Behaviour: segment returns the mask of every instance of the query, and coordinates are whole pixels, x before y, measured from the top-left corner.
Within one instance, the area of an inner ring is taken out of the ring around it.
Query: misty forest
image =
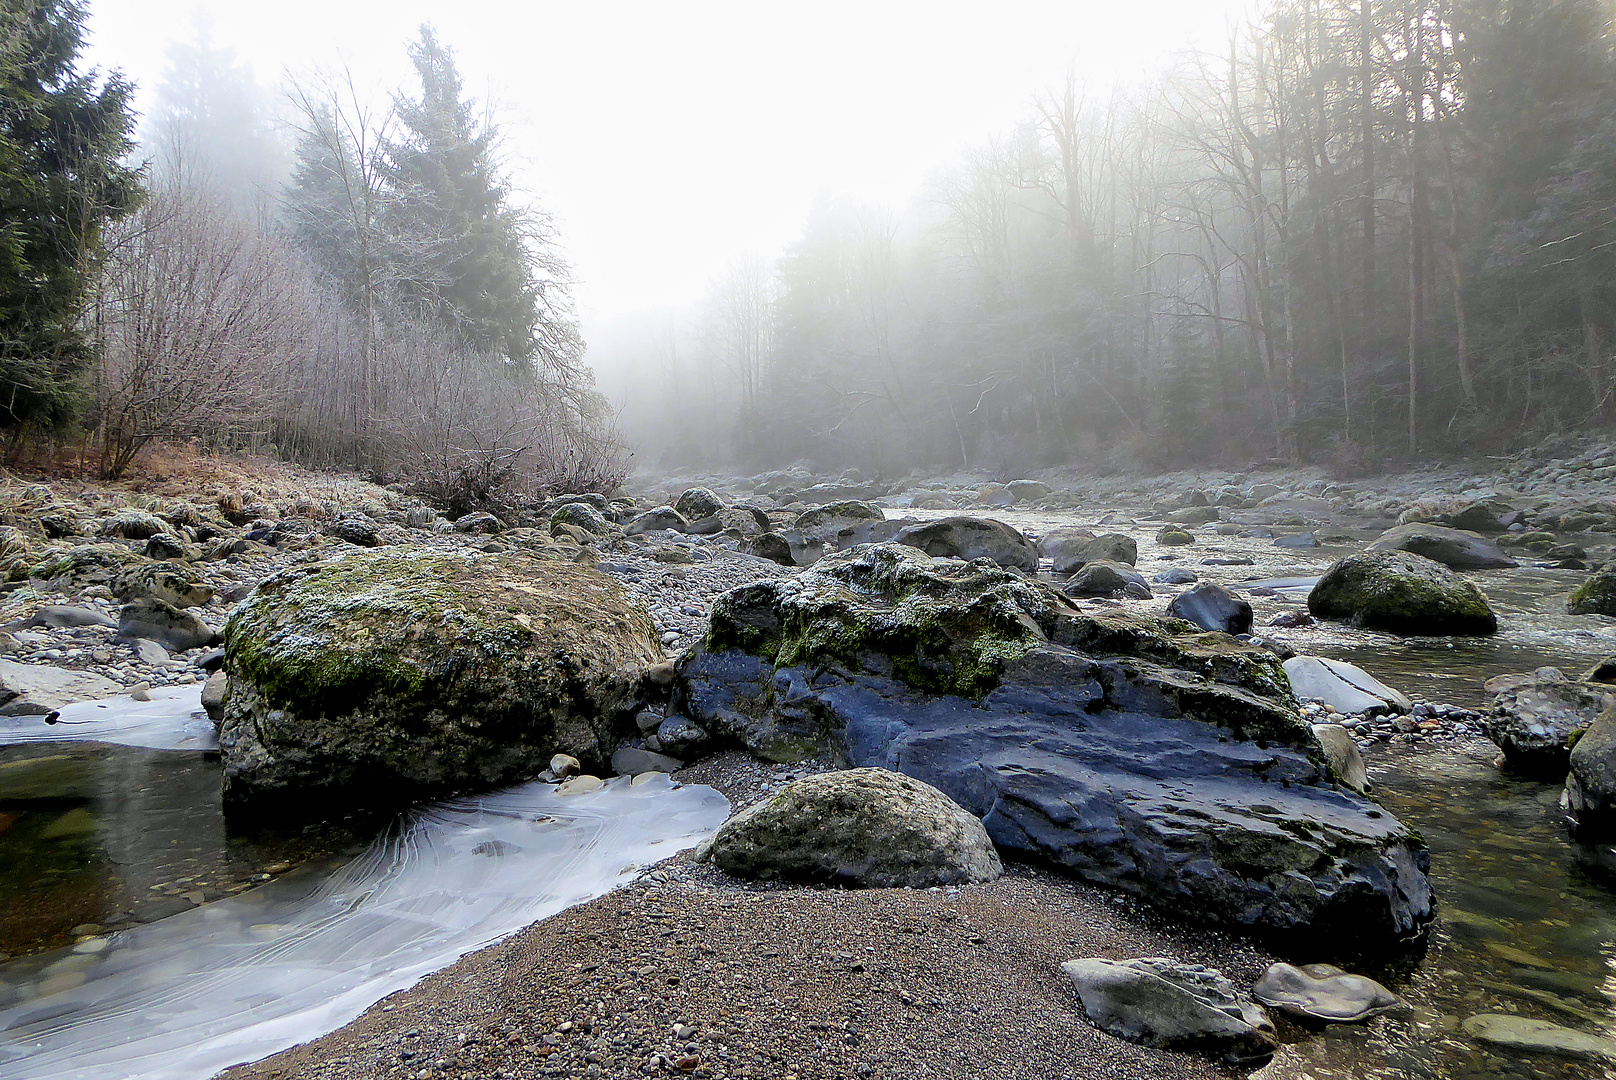
[[[711,1078],[718,1080],[1594,1080],[1616,1076],[1616,7],[1612,0],[1021,0],[960,15],[903,0],[858,7],[354,4],[267,12],[179,0],[0,0],[0,1076],[8,1080]]]

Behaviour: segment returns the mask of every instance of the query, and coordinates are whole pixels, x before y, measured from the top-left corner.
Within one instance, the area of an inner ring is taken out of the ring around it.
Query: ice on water
[[[330,874],[304,867],[258,889],[115,935],[100,952],[75,951],[0,966],[0,988],[24,1000],[0,1011],[0,1075],[9,1080],[203,1079],[232,1064],[254,1060],[335,1029],[383,997],[522,927],[623,884],[634,866],[656,862],[710,835],[728,814],[728,801],[710,788],[676,785],[663,777],[636,787],[620,777],[593,794],[559,797],[552,786],[536,783],[416,810],[359,858]],[[85,703],[63,711],[63,721],[86,720],[83,726],[46,725],[32,717],[29,734],[192,749],[196,691],[154,692],[152,702]],[[15,742],[19,721],[8,718],[0,741]]]
[[[216,730],[201,707],[201,684],[180,687],[164,687],[150,690],[150,701],[141,702],[127,696],[76,703],[60,709],[55,721],[47,724],[45,716],[0,717],[0,745],[37,742],[92,741],[158,750],[217,750]]]

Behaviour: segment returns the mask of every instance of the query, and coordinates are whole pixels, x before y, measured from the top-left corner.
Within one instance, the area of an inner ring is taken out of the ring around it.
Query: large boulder
[[[1184,916],[1257,933],[1304,938],[1325,951],[1386,949],[1422,935],[1433,914],[1423,844],[1390,815],[1340,783],[1312,730],[1300,717],[1277,657],[1222,634],[1181,633],[1185,624],[1119,612],[1079,613],[1050,587],[989,565],[940,563],[913,549],[889,543],[831,555],[797,577],[742,586],[716,600],[706,638],[679,660],[675,703],[704,730],[777,762],[831,754],[853,766],[892,768],[937,787],[978,816],[999,848],[1057,864],[1088,880],[1129,890]]]
[[[1495,633],[1498,621],[1481,590],[1436,561],[1403,551],[1365,551],[1336,561],[1321,577],[1308,596],[1308,608],[1314,616],[1347,620],[1355,625],[1402,634],[1447,635],[1485,635]]]
[[[1104,561],[1125,564],[1131,566],[1137,564],[1137,542],[1127,535],[1118,533],[1106,533],[1092,538],[1082,545],[1063,552],[1060,557],[1052,557],[1052,571],[1060,576],[1075,573],[1088,563]]]
[[[550,530],[553,536],[561,526],[571,526],[582,530],[591,536],[600,537],[609,535],[614,531],[614,527],[599,509],[587,502],[577,501],[558,507],[552,514],[550,522]]]
[[[1207,1052],[1235,1063],[1252,1064],[1269,1058],[1279,1046],[1274,1026],[1262,1008],[1215,969],[1178,963],[1166,958],[1147,958],[1118,961],[1095,957],[1069,961],[1061,967],[1074,986],[1086,1014],[1099,1028],[1124,1039],[1156,1048]]]
[[[887,769],[862,768],[801,778],[727,820],[703,852],[726,873],[745,878],[875,887],[926,887],[992,881],[1002,873],[1001,862],[980,820],[936,788]]]
[[[1565,775],[1574,742],[1596,719],[1616,694],[1616,687],[1570,679],[1554,667],[1543,667],[1532,672],[1501,675],[1488,680],[1484,688],[1493,695],[1493,708],[1485,723],[1488,736],[1502,751],[1507,764],[1519,771],[1556,780]]]
[[[1453,569],[1466,570],[1516,567],[1518,563],[1504,553],[1497,543],[1475,532],[1423,523],[1410,523],[1387,530],[1367,549],[1373,551],[1405,551],[1426,557]]]
[[[828,552],[847,549],[859,544],[889,541],[916,522],[911,518],[888,520],[882,510],[870,503],[853,500],[846,500],[823,505],[800,514],[782,534],[788,544],[794,565],[810,566]]]
[[[1568,613],[1579,615],[1595,614],[1616,617],[1616,564],[1602,568],[1593,574],[1569,596]]]
[[[1012,527],[996,520],[961,516],[955,516],[909,526],[898,532],[894,538],[897,543],[918,549],[933,557],[951,557],[971,561],[986,557],[1001,566],[1036,572],[1038,564],[1038,547]]]
[[[559,751],[600,770],[620,737],[632,734],[639,676],[663,657],[651,620],[611,578],[586,568],[521,552],[489,554],[453,549],[380,549],[286,570],[265,580],[234,612],[225,627],[227,701],[220,731],[225,803],[233,811],[308,813],[326,810],[398,805],[420,797],[499,786],[540,774]]]
[[[1249,633],[1253,623],[1253,609],[1250,603],[1224,587],[1206,582],[1179,594],[1168,606],[1167,615],[1193,623],[1204,630],[1235,634]]]
[[[1082,553],[1095,537],[1093,532],[1085,528],[1071,527],[1051,530],[1039,538],[1039,546],[1042,556],[1051,560],[1053,573],[1069,574],[1082,565]]]

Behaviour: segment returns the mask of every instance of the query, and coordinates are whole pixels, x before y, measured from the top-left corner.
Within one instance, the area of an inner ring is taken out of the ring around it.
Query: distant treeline
[[[203,41],[178,49],[138,143],[127,81],[78,71],[86,10],[77,0],[20,0],[0,13],[0,426],[10,460],[39,445],[74,446],[99,475],[115,479],[153,439],[190,439],[212,447],[264,447],[305,462],[360,467],[383,481],[401,481],[459,511],[537,489],[602,490],[621,480],[625,460],[582,360],[583,345],[570,311],[568,275],[545,215],[516,197],[499,163],[497,127],[464,92],[452,55],[427,26],[409,50],[420,85],[377,105],[345,73],[311,76],[287,89],[283,122],[230,56]]]
[[[1319,461],[1353,469],[1426,453],[1485,452],[1545,434],[1606,426],[1616,414],[1616,85],[1610,4],[1602,0],[1279,0],[1219,52],[1186,57],[1152,85],[1115,89],[1071,81],[1038,94],[1026,123],[962,160],[919,211],[896,217],[879,209],[825,201],[777,265],[748,261],[715,286],[694,338],[667,348],[665,454],[672,460],[700,458],[714,431],[733,433],[727,453],[758,467],[810,456],[824,467],[977,466],[1014,473],[1059,462],[1103,460],[1161,466],[1194,462]]]

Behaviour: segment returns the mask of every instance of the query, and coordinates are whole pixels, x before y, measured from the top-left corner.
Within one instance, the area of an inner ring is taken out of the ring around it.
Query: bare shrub
[[[245,431],[263,425],[280,407],[285,359],[308,345],[312,299],[309,279],[298,256],[283,242],[260,232],[204,187],[173,183],[154,191],[141,210],[117,228],[93,304],[90,321],[101,351],[92,379],[91,443],[99,476],[116,480],[151,439],[196,437],[210,443],[237,442]]]

